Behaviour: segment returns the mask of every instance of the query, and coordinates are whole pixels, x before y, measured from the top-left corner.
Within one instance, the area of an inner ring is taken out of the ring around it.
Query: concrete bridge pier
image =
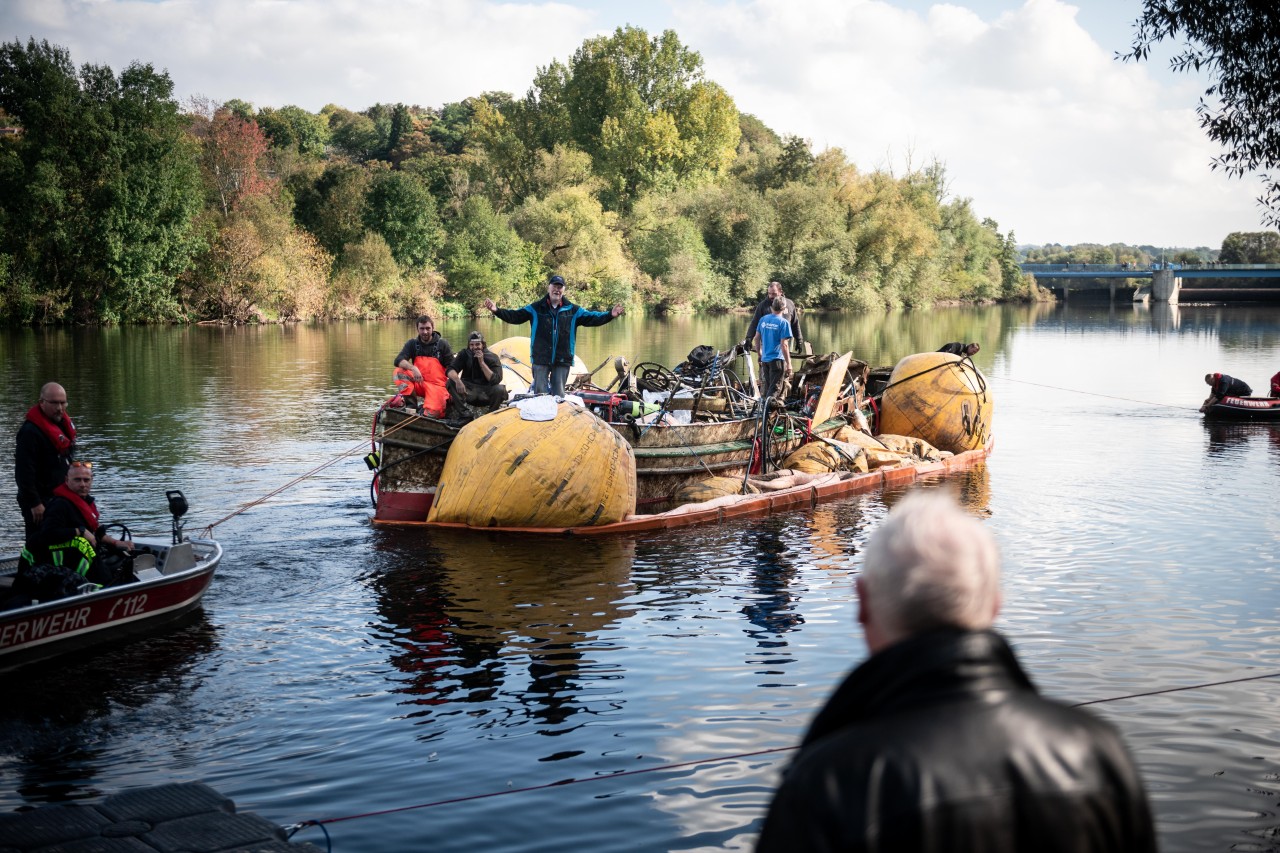
[[[1151,297],[1153,302],[1163,302],[1176,305],[1179,300],[1179,294],[1182,284],[1181,278],[1175,277],[1173,270],[1168,269],[1153,270],[1151,290]]]

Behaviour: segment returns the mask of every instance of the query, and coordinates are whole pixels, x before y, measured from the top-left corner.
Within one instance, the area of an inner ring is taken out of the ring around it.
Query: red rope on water
[[[795,745],[662,765],[634,770],[613,772],[606,775],[577,779],[567,779],[541,784],[450,798],[424,803],[332,818],[307,820],[294,825],[294,827],[317,826],[323,829],[324,825],[370,817],[387,815],[409,811],[572,785],[582,783],[616,779],[656,772],[795,751],[800,745]],[[1117,696],[1074,703],[1072,708],[1118,701],[1276,678],[1280,678],[1280,671],[1253,676]]]

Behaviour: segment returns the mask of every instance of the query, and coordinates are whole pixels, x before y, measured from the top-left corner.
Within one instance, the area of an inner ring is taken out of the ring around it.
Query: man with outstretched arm
[[[551,275],[546,287],[547,296],[519,309],[500,309],[492,299],[485,299],[483,305],[497,317],[507,323],[514,324],[531,323],[530,352],[533,374],[533,391],[540,394],[551,393],[559,397],[565,396],[565,387],[573,362],[576,340],[576,331],[579,326],[601,326],[626,313],[621,304],[615,304],[610,311],[590,311],[570,302],[564,297],[565,281],[561,275]]]
[[[866,544],[864,570],[856,579],[860,622],[870,657],[849,675],[815,717],[771,804],[757,847],[758,853],[821,851],[912,851],[916,853],[1022,853],[1026,851],[1088,851],[1092,853],[1150,853],[1157,849],[1149,805],[1137,770],[1116,729],[1087,712],[1040,696],[1003,637],[991,628],[1001,605],[998,552],[993,536],[979,521],[963,512],[947,493],[935,490],[911,493],[896,506]]]

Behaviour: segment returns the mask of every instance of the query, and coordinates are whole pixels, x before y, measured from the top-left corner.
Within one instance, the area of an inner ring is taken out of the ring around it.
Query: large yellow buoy
[[[991,435],[993,400],[985,378],[970,360],[947,353],[923,353],[905,357],[895,366],[882,397],[879,432],[921,438],[938,449],[957,453],[985,446]]]
[[[636,511],[636,479],[634,454],[629,444],[612,428],[586,409],[571,403],[560,403],[553,421],[525,421],[515,406],[484,415],[464,426],[453,440],[440,477],[428,521],[459,522],[479,527],[506,527],[557,528],[605,524],[620,521]]]
[[[522,394],[528,391],[533,383],[530,350],[531,343],[528,335],[505,338],[489,346],[490,351],[498,354],[504,369],[504,383],[510,395]],[[582,359],[575,354],[566,385],[570,384],[578,377],[590,373]]]

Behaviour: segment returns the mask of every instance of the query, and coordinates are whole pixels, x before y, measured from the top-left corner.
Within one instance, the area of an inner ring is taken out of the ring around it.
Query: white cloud
[[[41,37],[68,48],[74,61],[105,63],[119,69],[136,58],[170,71],[179,97],[200,93],[218,100],[238,98],[263,106],[295,104],[314,111],[330,101],[356,110],[380,101],[437,106],[488,90],[524,94],[537,67],[568,58],[584,39],[628,23],[676,30],[684,44],[702,54],[708,75],[774,130],[810,138],[817,148],[840,147],[862,169],[923,163],[935,157],[946,163],[954,194],[973,197],[975,209],[1028,242],[1147,242],[1166,245],[1217,244],[1231,230],[1258,230],[1257,181],[1231,181],[1208,167],[1214,153],[1193,115],[1200,81],[1168,75],[1157,62],[1134,65],[1113,58],[1132,40],[1127,19],[1087,10],[1095,32],[1084,29],[1078,9],[1059,0],[990,0],[929,4],[927,0],[699,0],[677,4],[583,0],[513,2],[426,0],[0,0],[0,38]]]
[[[119,69],[136,58],[168,70],[180,96],[199,93],[221,100],[239,98],[265,107],[295,104],[314,111],[332,101],[356,110],[380,101],[439,105],[492,89],[524,94],[536,68],[557,56],[568,56],[590,32],[593,18],[589,11],[558,3],[487,3],[450,0],[153,0],[20,0],[9,5],[2,24],[4,37],[35,35],[68,48],[76,62],[101,62]]]
[[[1128,44],[1128,31],[1115,33],[1105,46],[1078,24],[1075,8],[1055,0],[1034,0],[986,19],[957,5],[936,5],[922,13],[880,2],[742,0],[685,4],[675,14],[682,39],[703,53],[710,76],[725,86],[742,110],[754,113],[774,129],[810,138],[817,147],[839,147],[863,169],[921,163],[935,157],[946,163],[954,193],[974,198],[975,209],[1028,242],[1139,242],[1218,245],[1229,230],[1257,230],[1256,184],[1230,181],[1208,169],[1214,151],[1194,119],[1194,80],[1173,87],[1154,77],[1152,67],[1118,62],[1113,54]]]

